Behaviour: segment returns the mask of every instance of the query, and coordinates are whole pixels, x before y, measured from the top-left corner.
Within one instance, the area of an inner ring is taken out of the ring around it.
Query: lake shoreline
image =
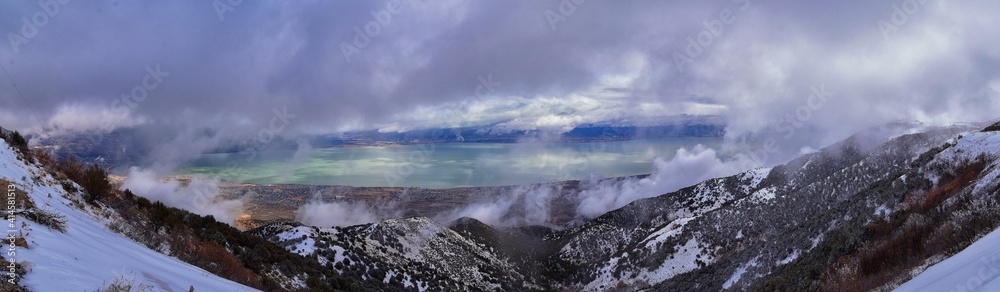
[[[656,158],[670,159],[682,148],[691,149],[700,144],[711,148],[722,144],[721,138],[658,138],[636,140],[581,143],[452,143],[354,147],[307,148],[296,151],[276,151],[252,154],[205,154],[178,169],[177,174],[183,176],[200,176],[217,177],[226,181],[257,184],[342,185],[376,187],[413,187],[439,189],[463,187],[491,187],[571,180],[642,175],[652,173]]]

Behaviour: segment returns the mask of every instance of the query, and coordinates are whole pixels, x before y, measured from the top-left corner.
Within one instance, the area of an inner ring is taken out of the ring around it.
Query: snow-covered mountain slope
[[[673,193],[638,201],[604,215],[579,228],[556,233],[551,237],[554,242],[565,242],[553,260],[567,263],[573,268],[559,286],[594,291],[616,287],[631,289],[703,290],[742,289],[781,266],[788,265],[817,247],[829,230],[849,226],[875,218],[875,210],[883,205],[894,206],[897,198],[887,193],[875,194],[867,192],[874,184],[902,176],[906,160],[944,142],[956,133],[952,129],[932,133],[901,136],[885,144],[872,143],[862,134],[770,170],[762,169],[724,178],[709,180]]]
[[[287,224],[275,224],[262,227],[250,232],[270,239],[303,256],[318,258],[322,264],[330,266],[345,275],[360,279],[367,289],[410,290],[501,290],[512,291],[537,290],[542,288],[520,269],[510,258],[482,243],[423,217],[388,220],[376,223],[347,227],[322,228]]]
[[[1000,291],[1000,228],[990,233],[955,255],[929,268],[910,281],[899,287],[896,291]],[[953,169],[972,160],[982,159],[988,162],[976,183],[970,186],[972,194],[991,194],[997,197],[1000,187],[1000,131],[971,133],[953,142],[954,145],[937,155],[927,168],[946,169]],[[943,175],[935,174],[930,177],[936,181],[940,181]],[[993,204],[992,208],[1000,207]]]
[[[13,183],[18,192],[23,191],[41,209],[65,217],[65,233],[55,230],[18,216],[15,223],[17,236],[25,238],[28,248],[17,247],[12,258],[29,271],[19,283],[32,291],[62,291],[97,290],[121,278],[135,286],[143,285],[157,291],[187,291],[192,287],[197,291],[255,291],[253,289],[219,277],[172,257],[159,253],[110,230],[107,225],[113,222],[109,217],[115,214],[100,213],[82,203],[82,199],[76,194],[67,193],[48,173],[33,165],[28,165],[18,159],[16,153],[8,147],[6,143],[0,142],[0,179]],[[11,256],[5,253],[5,259],[9,260]]]
[[[955,255],[931,267],[910,281],[898,287],[895,291],[1000,291],[1000,229],[992,232]]]
[[[498,228],[465,218],[446,227],[421,217],[332,229],[276,224],[254,231],[294,252],[317,257],[349,276],[363,278],[367,287],[417,290],[430,289],[575,290],[590,291],[650,289],[676,291],[729,290],[862,290],[895,287],[920,273],[920,266],[932,265],[1000,225],[1000,166],[1000,132],[978,131],[970,127],[925,128],[922,132],[888,137],[878,133],[862,133],[780,166],[752,170],[733,176],[708,180],[672,193],[637,201],[570,229],[552,230],[542,227]],[[473,271],[454,268],[468,265]]]

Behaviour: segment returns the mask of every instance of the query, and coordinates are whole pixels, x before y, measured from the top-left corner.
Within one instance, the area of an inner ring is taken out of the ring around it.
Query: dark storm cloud
[[[678,13],[682,7],[661,7],[660,15],[650,15],[648,6],[619,6],[594,2],[582,4],[551,32],[544,11],[559,11],[559,2],[481,3],[403,2],[388,23],[347,63],[341,44],[353,45],[357,28],[363,31],[386,6],[386,2],[242,3],[223,13],[223,21],[210,3],[69,2],[57,5],[56,12],[34,33],[22,34],[23,20],[44,9],[34,2],[6,3],[1,30],[8,33],[8,45],[2,49],[5,63],[29,101],[4,98],[5,108],[34,107],[45,122],[64,104],[88,104],[107,107],[142,82],[149,65],[170,75],[130,112],[161,122],[186,111],[209,115],[231,115],[235,118],[267,119],[272,108],[288,107],[311,126],[335,130],[337,124],[359,119],[361,123],[383,122],[386,116],[420,105],[435,105],[473,96],[478,76],[492,74],[503,81],[503,93],[528,97],[540,94],[561,95],[589,85],[605,71],[615,71],[615,55],[626,50],[646,50],[635,43],[638,37],[659,39],[658,34],[633,34],[661,25],[639,16],[618,27],[612,24],[623,19],[601,17],[610,7],[624,14],[644,13],[649,19]],[[9,34],[30,36],[22,43]],[[669,31],[669,26],[657,30]]]
[[[801,122],[818,132],[841,134],[894,119],[917,119],[939,122],[996,118],[998,88],[996,27],[996,2],[878,1],[806,3],[799,1],[565,1],[400,1],[398,8],[385,1],[243,2],[217,10],[211,1],[162,2],[68,1],[52,13],[52,5],[35,2],[4,2],[0,8],[0,33],[5,33],[0,58],[28,100],[21,100],[6,81],[1,87],[0,124],[35,129],[39,123],[28,111],[33,108],[46,128],[92,128],[120,112],[121,105],[135,102],[126,117],[115,118],[113,125],[151,124],[171,128],[198,127],[234,135],[255,133],[273,121],[275,109],[296,116],[282,134],[382,127],[399,129],[438,125],[450,118],[437,116],[444,109],[466,112],[460,119],[494,122],[517,118],[516,127],[562,126],[601,119],[691,113],[722,113],[729,117],[734,135],[777,127],[806,103],[812,87],[824,87],[835,95]],[[53,14],[29,37],[23,33],[25,22],[38,13]],[[154,88],[134,91],[145,79],[156,68],[167,74]],[[499,85],[486,96],[475,96],[483,76],[491,76]],[[149,95],[140,101],[126,100],[133,91]],[[24,37],[27,42],[12,42],[11,35]]]

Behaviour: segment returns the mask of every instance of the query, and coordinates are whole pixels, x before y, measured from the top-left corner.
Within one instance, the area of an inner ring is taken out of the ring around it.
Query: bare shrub
[[[29,220],[52,229],[63,233],[66,231],[67,227],[65,216],[48,210],[37,208],[30,208],[25,213],[25,218]]]
[[[97,292],[134,292],[153,291],[153,287],[142,283],[136,284],[134,278],[127,278],[124,276],[115,279],[110,283],[108,285],[98,289]]]

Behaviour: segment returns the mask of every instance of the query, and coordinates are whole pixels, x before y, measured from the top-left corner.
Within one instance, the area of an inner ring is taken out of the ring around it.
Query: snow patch
[[[888,208],[884,203],[876,208],[873,215],[878,216],[884,218],[882,219],[888,218],[892,211],[890,208]]]
[[[69,194],[46,172],[33,165],[27,165],[17,159],[15,154],[4,142],[0,142],[0,177],[14,183],[18,190],[26,191],[31,199],[48,210],[65,216],[67,229],[65,233],[55,231],[19,217],[14,226],[27,226],[21,230],[30,247],[16,249],[16,260],[33,267],[20,282],[32,291],[66,291],[95,290],[121,277],[133,280],[135,285],[145,284],[159,291],[186,291],[192,286],[197,291],[252,291],[256,290],[222,278],[175,258],[159,253],[108,229],[104,224],[109,220],[93,213],[76,208],[72,199],[81,200],[76,194]],[[35,183],[30,181],[32,177],[40,177]]]
[[[785,258],[780,260],[775,263],[778,265],[784,265],[790,263],[796,259],[800,254],[800,250],[796,249],[792,251],[792,253]]]
[[[684,245],[678,245],[674,247],[675,252],[671,257],[667,257],[665,261],[655,270],[643,270],[634,275],[630,272],[625,272],[619,277],[614,277],[612,271],[616,270],[618,265],[619,261],[628,257],[628,252],[619,257],[612,257],[607,263],[597,271],[598,275],[596,279],[585,286],[583,290],[590,291],[602,291],[614,286],[620,281],[623,281],[631,284],[648,283],[659,283],[679,275],[699,268],[699,262],[703,264],[712,264],[715,260],[710,250],[703,249],[700,242],[696,238],[692,237]]]
[[[644,241],[646,241],[645,247],[654,251],[660,242],[661,243],[671,237],[674,237],[678,235],[683,231],[683,227],[689,222],[696,218],[682,218],[674,221],[657,231],[649,235]]]
[[[772,168],[760,167],[762,168],[756,168],[748,171],[743,174],[743,180],[749,180],[748,189],[753,189],[757,188],[762,181],[770,174]]]
[[[775,199],[776,195],[776,187],[769,187],[757,191],[752,194],[751,197],[754,201],[759,203],[769,201]]]
[[[736,269],[729,279],[723,284],[723,289],[729,289],[740,280],[742,276],[750,267],[754,267],[758,266],[757,259],[758,261],[759,256],[746,263],[736,268]]]
[[[897,288],[896,291],[1000,291],[1000,229],[996,229],[957,254],[929,268],[913,279]]]

